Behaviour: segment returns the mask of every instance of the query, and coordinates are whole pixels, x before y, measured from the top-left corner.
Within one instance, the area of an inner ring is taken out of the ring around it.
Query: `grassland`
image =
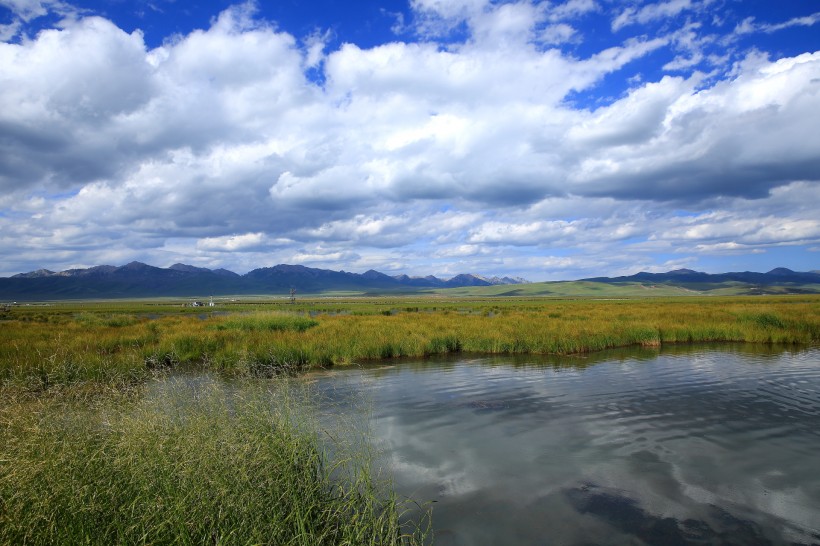
[[[820,295],[767,297],[626,299],[622,300],[490,298],[325,298],[288,304],[281,300],[218,301],[215,308],[190,308],[171,301],[85,302],[23,306],[0,310],[0,544],[35,543],[395,544],[421,541],[413,526],[402,526],[401,503],[376,481],[365,456],[330,445],[311,415],[309,396],[293,400],[287,376],[309,366],[346,365],[367,360],[473,352],[489,354],[574,354],[635,345],[650,350],[671,343],[724,342],[806,345],[820,342]],[[238,397],[217,384],[185,395],[151,393],[148,379],[174,369],[191,368],[250,385],[248,397]]]
[[[115,385],[121,387],[143,381],[153,370],[191,365],[233,376],[272,377],[282,372],[312,366],[344,365],[364,360],[427,356],[461,351],[494,354],[571,354],[632,345],[649,346],[686,342],[739,342],[793,344],[810,344],[820,341],[820,295],[774,297],[633,299],[608,301],[499,298],[481,300],[421,298],[321,299],[290,305],[282,301],[220,302],[215,308],[185,308],[166,302],[117,302],[18,307],[6,312],[0,323],[0,388],[39,392],[73,386]]]

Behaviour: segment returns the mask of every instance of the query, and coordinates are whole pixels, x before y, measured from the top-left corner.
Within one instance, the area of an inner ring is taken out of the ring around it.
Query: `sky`
[[[0,0],[0,277],[43,268],[55,270],[140,261],[162,267],[178,263],[243,272],[282,263],[338,270],[449,277],[459,273],[520,276],[536,282],[687,268],[709,272],[820,269],[820,4],[814,0],[559,0],[395,0],[381,1],[285,0],[236,3],[218,0]]]

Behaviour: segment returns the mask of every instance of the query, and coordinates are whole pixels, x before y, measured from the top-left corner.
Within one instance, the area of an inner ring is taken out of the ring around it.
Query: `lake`
[[[797,350],[745,345],[723,345],[611,351],[580,357],[491,357],[466,355],[317,372],[310,375],[328,416],[368,410],[369,426],[399,494],[430,504],[436,545],[522,544],[610,545],[635,544],[820,544],[820,349]]]

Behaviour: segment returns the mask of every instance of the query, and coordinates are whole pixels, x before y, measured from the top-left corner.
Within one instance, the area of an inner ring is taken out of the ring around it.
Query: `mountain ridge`
[[[797,272],[787,268],[778,267],[764,273],[746,271],[742,272],[730,272],[713,274],[686,269],[681,269],[660,273],[640,272],[633,275],[614,277],[597,277],[578,279],[582,281],[605,283],[609,284],[629,282],[652,282],[656,284],[668,284],[672,282],[679,286],[684,286],[688,284],[716,284],[728,282],[736,282],[768,286],[774,283],[820,283],[820,274],[814,271],[802,272]]]
[[[526,284],[534,288],[546,283],[532,283],[516,277],[491,277],[464,273],[445,279],[432,276],[389,275],[372,269],[362,273],[313,268],[304,265],[282,264],[254,269],[242,275],[225,269],[212,269],[177,263],[164,269],[139,262],[131,262],[121,266],[103,265],[57,272],[41,269],[0,279],[0,301],[25,301],[71,299],[105,299],[159,297],[204,297],[208,295],[289,294],[292,288],[301,294],[318,294],[330,292],[351,292],[365,295],[417,293],[424,291],[456,288],[481,291],[488,287]],[[577,281],[622,286],[631,283],[649,287],[676,287],[700,293],[738,286],[747,294],[772,293],[771,287],[784,287],[790,292],[820,293],[820,271],[799,272],[783,267],[776,267],[767,272],[733,272],[712,274],[688,269],[680,269],[659,273],[642,272],[626,276],[585,278]],[[516,287],[497,295],[517,295],[535,291]]]
[[[282,264],[254,269],[242,275],[225,269],[212,269],[179,263],[163,268],[134,261],[121,266],[102,265],[81,269],[71,269],[59,272],[41,269],[0,279],[0,299],[56,299],[170,296],[190,296],[277,293],[289,293],[292,288],[302,293],[318,293],[331,291],[382,292],[403,292],[429,288],[443,288],[526,283],[524,279],[505,277],[486,277],[470,274],[460,274],[448,279],[441,279],[431,275],[424,277],[412,277],[405,275],[390,276],[372,269],[362,274],[313,268],[302,265]]]

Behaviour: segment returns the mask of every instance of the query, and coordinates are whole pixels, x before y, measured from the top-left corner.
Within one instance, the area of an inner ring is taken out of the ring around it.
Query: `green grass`
[[[216,330],[239,330],[248,332],[257,331],[263,332],[284,331],[293,331],[302,332],[317,325],[317,321],[302,316],[287,314],[280,312],[258,312],[249,315],[237,316],[221,322],[214,327]]]
[[[328,455],[329,440],[319,427],[310,396],[286,382],[254,382],[226,387],[221,381],[200,381],[195,384],[169,383],[162,391],[140,396],[113,392],[104,397],[93,397],[83,400],[43,397],[4,404],[0,412],[0,544],[282,544],[305,545],[330,544],[412,544],[422,541],[423,532],[411,524],[401,525],[406,504],[391,496],[389,484],[380,482],[367,454],[336,442],[332,444],[333,456]]]
[[[77,322],[84,325],[89,328],[110,327],[119,327],[130,326],[138,322],[137,318],[132,315],[116,314],[107,314],[83,312],[74,317]]]

